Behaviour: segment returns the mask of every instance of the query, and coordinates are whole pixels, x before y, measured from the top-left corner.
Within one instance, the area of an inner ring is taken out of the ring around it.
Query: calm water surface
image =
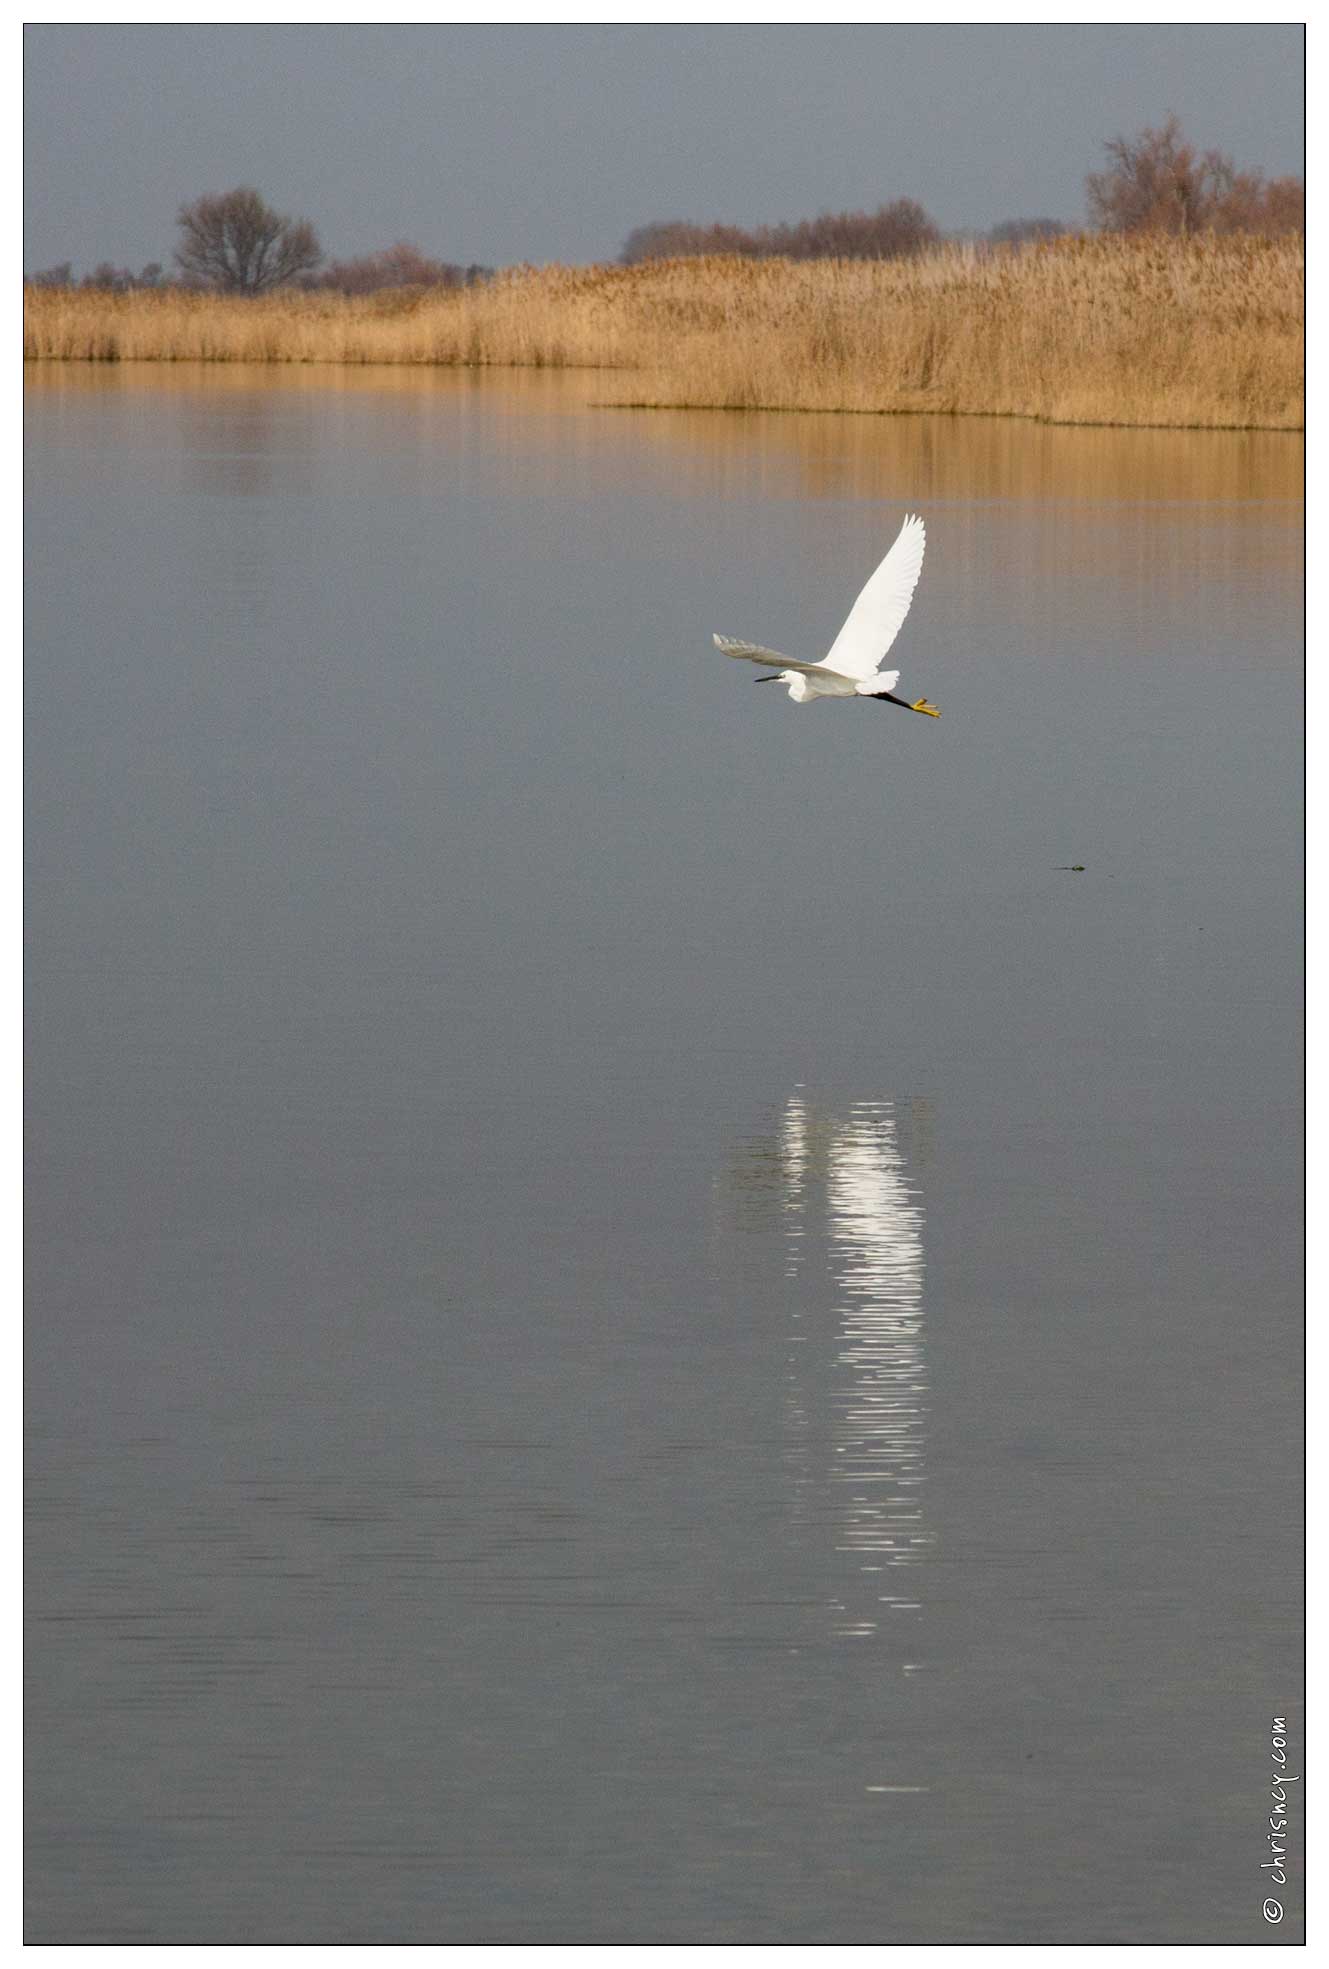
[[[1271,1719],[1298,1699],[1301,445],[1292,437],[1055,431],[984,421],[634,413],[602,406],[614,379],[70,369],[28,389],[29,1939],[39,1941],[1260,1941]],[[830,703],[798,711],[710,648],[713,629],[819,656],[909,508],[926,516],[929,554],[899,659],[941,722]],[[1278,1938],[1301,1936],[1298,1881]]]

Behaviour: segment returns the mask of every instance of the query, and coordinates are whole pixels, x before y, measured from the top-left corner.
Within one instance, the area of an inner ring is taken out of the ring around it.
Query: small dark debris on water
[[[1057,872],[1085,872],[1085,865],[1081,864],[1076,864],[1072,865],[1057,865]]]

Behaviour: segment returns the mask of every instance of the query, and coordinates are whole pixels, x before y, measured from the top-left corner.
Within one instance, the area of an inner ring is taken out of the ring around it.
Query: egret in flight
[[[880,668],[907,615],[922,566],[925,547],[925,528],[921,518],[907,515],[897,539],[863,589],[826,657],[816,664],[799,661],[760,646],[716,635],[713,643],[728,656],[774,667],[772,674],[753,681],[784,681],[792,701],[802,705],[820,697],[859,697],[900,706],[936,718],[941,713],[923,697],[913,702],[893,694],[900,672]]]

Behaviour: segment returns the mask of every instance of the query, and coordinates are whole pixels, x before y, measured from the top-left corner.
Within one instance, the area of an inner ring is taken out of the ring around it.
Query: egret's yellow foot
[[[924,697],[912,704],[911,708],[917,712],[939,718],[940,713],[938,708],[928,702]]]

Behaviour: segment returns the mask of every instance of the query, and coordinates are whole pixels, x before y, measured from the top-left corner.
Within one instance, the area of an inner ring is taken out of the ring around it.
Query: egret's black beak
[[[757,677],[759,678],[752,680],[757,683],[768,681],[781,681],[780,673],[775,673],[769,676]]]

